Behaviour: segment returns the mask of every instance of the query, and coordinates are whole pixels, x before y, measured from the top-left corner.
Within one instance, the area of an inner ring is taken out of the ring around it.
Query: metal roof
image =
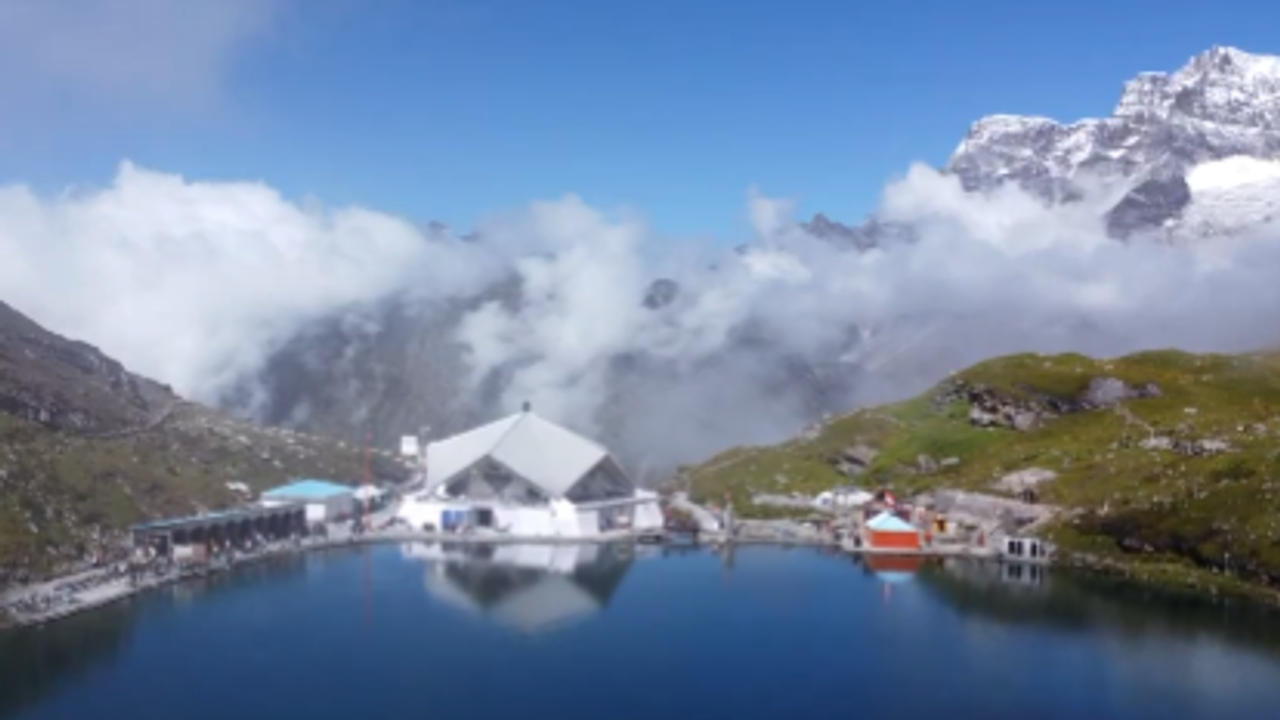
[[[301,509],[302,505],[298,504],[272,507],[273,508],[255,507],[246,507],[195,515],[160,519],[131,526],[129,530],[137,532],[159,531],[187,527],[196,527],[223,522],[247,519],[263,516],[270,516],[297,509]]]
[[[880,532],[918,532],[918,528],[903,520],[897,516],[887,511],[882,511],[867,522],[867,527],[872,530]]]
[[[526,410],[449,438],[427,444],[427,486],[435,487],[450,480],[486,456],[491,458],[540,488],[553,498],[561,496],[594,467],[610,455],[604,447],[586,438]]]
[[[300,479],[294,482],[268,490],[262,493],[262,498],[282,499],[320,500],[343,494],[351,494],[354,488],[329,481],[317,479]]]

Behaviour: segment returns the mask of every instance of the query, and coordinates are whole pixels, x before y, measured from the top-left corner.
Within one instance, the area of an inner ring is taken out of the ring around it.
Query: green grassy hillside
[[[0,301],[0,584],[82,566],[123,553],[124,528],[141,520],[225,507],[247,500],[227,487],[234,481],[258,490],[300,474],[352,480],[359,477],[363,461],[361,449],[332,440],[249,424],[178,397],[169,387],[135,374],[93,346],[51,332]],[[393,460],[375,454],[375,472],[393,479],[406,471]]]
[[[1038,467],[1058,474],[1038,488],[1041,501],[1063,506],[1067,511],[1050,532],[1064,549],[1143,574],[1166,575],[1188,566],[1274,586],[1280,577],[1280,354],[1200,355],[1160,350],[1104,361],[1077,355],[1019,355],[990,360],[953,376],[926,394],[902,403],[860,411],[827,422],[804,437],[775,447],[733,449],[681,474],[695,498],[718,499],[728,493],[744,516],[769,512],[750,503],[757,492],[815,492],[841,484],[892,488],[900,494],[946,486],[1000,493],[993,483],[1010,472]],[[838,469],[848,448],[858,445],[877,451],[863,472],[852,478]],[[1124,388],[1123,398],[1107,398],[1106,389]]]
[[[160,425],[109,437],[77,435],[0,413],[0,582],[7,576],[41,575],[81,563],[96,555],[119,553],[125,527],[143,520],[232,506],[245,500],[227,487],[227,482],[242,482],[257,491],[301,474],[355,482],[362,476],[362,449],[326,439],[236,421],[197,405],[183,403]],[[379,455],[378,467],[388,467],[388,462]]]

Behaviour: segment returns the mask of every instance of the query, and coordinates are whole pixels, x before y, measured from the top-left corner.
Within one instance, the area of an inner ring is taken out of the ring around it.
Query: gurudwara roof
[[[440,441],[429,443],[427,447],[427,485],[432,488],[445,483],[483,458],[489,457],[534,484],[553,497],[562,495],[595,466],[608,456],[608,451],[601,445],[528,411],[524,411]]]

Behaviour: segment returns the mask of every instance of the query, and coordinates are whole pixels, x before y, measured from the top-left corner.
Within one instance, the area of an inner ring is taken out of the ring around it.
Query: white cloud
[[[196,183],[123,163],[111,187],[46,199],[19,185],[0,189],[0,297],[57,331],[98,344],[137,371],[171,383],[184,392],[209,400],[241,374],[254,371],[263,358],[301,322],[349,304],[410,287],[429,296],[463,292],[489,281],[497,262],[484,248],[443,237],[430,237],[400,218],[358,208],[329,210],[305,208],[287,201],[268,185],[246,182]]]
[[[983,195],[961,193],[956,180],[919,166],[885,191],[883,215],[916,226],[917,239],[859,253],[804,234],[787,203],[750,192],[746,205],[758,237],[741,252],[665,257],[654,249],[674,245],[632,216],[607,214],[572,196],[540,203],[483,222],[477,243],[424,233],[401,219],[359,208],[330,210],[300,206],[260,183],[198,183],[124,164],[112,187],[44,199],[17,185],[0,191],[0,296],[58,331],[95,342],[131,367],[209,399],[257,365],[302,323],[345,306],[408,291],[432,297],[472,296],[513,275],[523,284],[515,307],[495,301],[466,314],[451,333],[468,347],[472,387],[499,376],[502,408],[530,399],[547,414],[587,431],[607,431],[627,458],[659,465],[698,458],[728,445],[781,439],[823,410],[917,393],[952,371],[988,356],[1017,351],[1078,351],[1106,355],[1174,345],[1196,350],[1242,350],[1276,343],[1275,309],[1280,306],[1280,226],[1262,221],[1228,245],[1210,241],[1185,247],[1109,240],[1099,219],[1100,199],[1050,208],[1014,189]],[[682,287],[671,306],[651,311],[640,304],[649,282],[662,273]]]
[[[217,99],[236,52],[246,42],[267,31],[278,12],[279,0],[73,0],[64,3],[39,0],[10,0],[0,5],[0,100],[10,109],[30,104],[61,103],[68,96],[120,104],[143,103],[182,107],[202,107]]]

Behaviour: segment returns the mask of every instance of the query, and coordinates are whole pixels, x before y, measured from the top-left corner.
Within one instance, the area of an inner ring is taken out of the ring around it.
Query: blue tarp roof
[[[874,531],[887,532],[919,532],[916,527],[887,511],[883,511],[867,522],[867,527]]]
[[[263,492],[262,497],[269,498],[292,499],[322,499],[346,493],[352,493],[354,488],[329,481],[316,479],[301,479],[294,482]]]

